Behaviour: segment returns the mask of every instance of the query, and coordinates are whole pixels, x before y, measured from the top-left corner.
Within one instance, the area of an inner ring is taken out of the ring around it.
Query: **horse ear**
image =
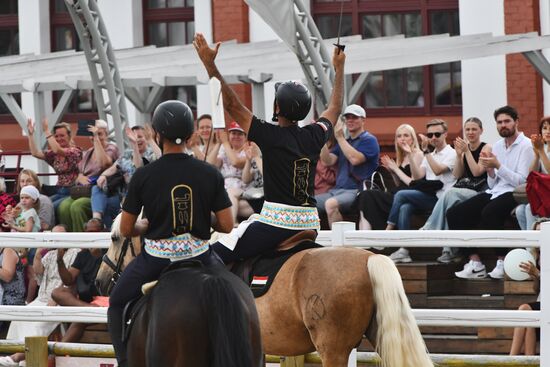
[[[115,235],[112,235],[111,238],[112,242],[118,242],[120,240],[119,236]]]

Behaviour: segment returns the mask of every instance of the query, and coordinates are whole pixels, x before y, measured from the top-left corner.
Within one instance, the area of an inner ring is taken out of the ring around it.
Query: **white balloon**
[[[507,254],[504,260],[504,269],[506,274],[512,279],[518,281],[528,280],[530,276],[527,273],[523,272],[519,266],[521,262],[531,262],[535,265],[535,260],[533,256],[530,252],[525,249],[514,249]]]

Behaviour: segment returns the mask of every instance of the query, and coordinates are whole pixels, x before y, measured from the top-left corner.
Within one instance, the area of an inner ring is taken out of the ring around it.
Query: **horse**
[[[249,288],[237,277],[222,266],[205,267],[199,262],[188,261],[180,264],[174,262],[161,276],[158,282],[136,305],[132,316],[131,329],[127,338],[128,365],[132,367],[172,366],[183,367],[263,367],[263,356],[259,321],[253,296]],[[141,242],[139,238],[121,240],[116,228],[111,235],[112,242],[121,246],[111,246],[106,254],[96,277],[100,290],[110,290],[127,264],[139,253],[134,245]],[[115,223],[118,229],[119,219]]]
[[[433,366],[405,293],[400,275],[393,262],[386,256],[355,248],[325,247],[305,250],[292,255],[279,271],[267,293],[256,299],[256,307],[259,313],[262,343],[266,354],[289,356],[303,355],[315,351],[319,353],[324,367],[346,367],[350,353],[366,336],[380,357],[382,367],[424,367]],[[110,278],[108,266],[103,265],[101,270],[106,270],[98,278],[100,288],[106,289]],[[120,253],[123,242],[119,240],[112,243],[111,248],[115,253]]]

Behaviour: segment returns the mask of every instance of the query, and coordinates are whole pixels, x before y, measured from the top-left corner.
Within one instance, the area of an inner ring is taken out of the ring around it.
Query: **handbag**
[[[403,189],[410,189],[420,191],[435,196],[438,191],[443,188],[443,183],[439,180],[434,180],[421,179],[417,180],[412,180],[409,184],[408,188]]]
[[[382,173],[377,170],[373,172],[370,179],[367,179],[363,181],[363,191],[368,190],[375,190],[385,192],[389,191],[388,190],[383,177]],[[376,181],[378,176],[378,184]]]
[[[92,187],[91,185],[76,185],[71,187],[70,187],[69,191],[70,193],[70,197],[74,200],[85,197],[91,197],[91,193]]]
[[[113,175],[109,176],[106,177],[106,182],[105,186],[106,192],[108,196],[112,196],[120,192],[124,189],[126,185],[123,173],[119,170],[117,170]]]
[[[534,171],[532,171],[527,178],[526,191],[531,209],[533,214],[543,217],[550,217],[550,175]]]
[[[526,188],[527,184],[526,183],[518,186],[513,190],[513,197],[517,204],[528,204],[529,200],[527,195]]]
[[[458,180],[457,181],[454,185],[455,188],[461,188],[473,190],[477,192],[479,192],[487,188],[487,181],[486,177],[482,176],[484,177],[463,177]]]

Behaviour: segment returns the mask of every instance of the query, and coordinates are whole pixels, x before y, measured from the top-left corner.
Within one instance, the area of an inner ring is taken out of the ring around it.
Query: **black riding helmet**
[[[163,137],[177,144],[182,144],[194,133],[194,118],[190,107],[186,104],[177,100],[169,100],[159,104],[154,111],[152,121],[152,125],[155,131]]]
[[[292,121],[296,121],[303,120],[309,112],[311,108],[311,96],[307,88],[300,81],[288,81],[275,84],[275,95],[273,120],[276,121],[278,116],[282,116]],[[279,106],[279,112],[275,113],[275,104]]]

